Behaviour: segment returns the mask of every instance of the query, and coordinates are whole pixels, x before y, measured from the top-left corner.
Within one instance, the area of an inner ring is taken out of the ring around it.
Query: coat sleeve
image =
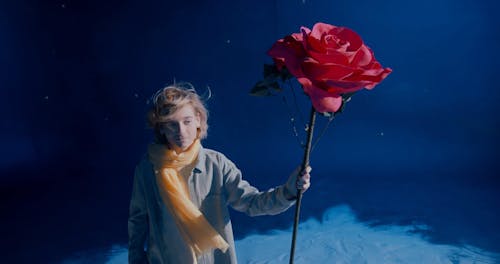
[[[129,246],[128,255],[128,262],[131,264],[147,263],[146,253],[144,250],[144,245],[146,240],[148,229],[148,217],[144,194],[144,186],[141,174],[140,166],[137,166],[135,170],[132,192],[129,210],[128,227],[128,242]]]
[[[295,199],[290,200],[286,198],[290,196],[284,184],[274,188],[272,188],[266,191],[260,191],[251,185],[245,180],[242,177],[241,171],[237,168],[233,162],[223,156],[221,162],[221,166],[224,179],[224,187],[228,203],[236,210],[243,212],[251,216],[266,215],[273,215],[278,214],[286,210],[295,203]]]

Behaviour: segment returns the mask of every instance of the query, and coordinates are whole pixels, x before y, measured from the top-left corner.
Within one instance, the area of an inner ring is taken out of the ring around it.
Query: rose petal
[[[313,85],[311,81],[311,80],[307,79],[309,78],[303,77],[298,77],[297,80],[302,86],[304,90],[312,86]]]
[[[340,108],[342,104],[342,97],[338,95],[334,95],[322,90],[322,89],[312,86],[308,87],[303,90],[308,94],[315,110],[321,113],[330,112],[337,112]]]
[[[344,53],[333,50],[327,50],[326,53],[322,53],[314,51],[308,50],[308,55],[312,58],[316,60],[320,63],[330,63],[335,62],[336,64],[347,65],[348,65],[350,60],[348,56]]]
[[[358,82],[362,81],[367,83],[370,85],[369,86],[373,87],[380,82],[389,75],[392,71],[392,69],[388,68],[383,68],[385,69],[380,68],[382,69],[374,69],[363,71],[364,72],[354,74],[346,78],[344,81]]]
[[[302,30],[303,34],[303,38],[305,41],[307,45],[306,46],[306,50],[309,51],[316,51],[321,53],[325,53],[326,51],[327,46],[324,45],[324,41],[323,40],[326,34],[335,27],[335,26],[323,23],[316,23],[313,27],[312,31],[307,32],[309,31]]]
[[[384,68],[386,69],[381,69],[381,71],[378,75],[374,75],[354,74],[348,77],[344,80],[326,80],[325,83],[328,87],[328,92],[341,93],[345,93],[354,92],[364,88],[368,89],[372,89],[392,72],[392,69],[388,68]]]
[[[316,39],[322,39],[323,35],[329,33],[339,27],[332,25],[320,22],[317,22],[313,27],[311,33],[310,31],[310,36]]]
[[[291,37],[297,41],[300,42],[304,41],[303,40],[303,34],[299,33],[293,33],[292,35],[291,33]]]
[[[336,33],[337,37],[348,42],[349,42],[349,47],[348,45],[347,51],[357,51],[363,44],[363,42],[361,38],[357,33],[352,30],[348,28],[342,27],[339,28],[342,29],[337,32]]]
[[[325,49],[321,44],[320,40],[311,36],[311,31],[310,29],[305,27],[301,27],[302,40],[302,44],[305,51],[310,52],[310,51],[314,52],[315,51],[320,53],[324,53]]]
[[[301,43],[296,40],[294,36],[288,36],[283,39],[281,39],[274,43],[274,44],[268,52],[268,55],[277,60],[281,62],[276,65],[281,68],[283,64],[285,65],[292,75],[298,77],[303,75],[300,66],[300,62],[299,60],[305,56],[305,51],[304,51]]]
[[[349,45],[349,41],[338,37],[338,33],[343,30],[343,28],[323,23],[316,23],[313,28],[310,34],[304,35],[303,39],[308,44],[306,49],[308,52],[311,50],[317,51],[321,53],[328,53],[334,51],[344,53],[347,49]]]
[[[352,74],[354,70],[350,67],[342,65],[330,63],[328,64],[322,64],[308,57],[302,64],[302,68],[304,75],[311,79],[316,80],[320,80],[318,81],[329,79],[343,79],[347,77]]]
[[[281,71],[284,66],[285,66],[284,59],[282,58],[274,58],[273,61],[274,59],[274,63],[277,69]]]
[[[374,59],[373,54],[373,53],[369,48],[364,45],[362,45],[352,58],[350,62],[351,65],[364,66],[369,65],[372,60]]]
[[[355,92],[362,89],[367,85],[373,84],[371,83],[373,82],[361,81],[349,81],[329,80],[324,81],[324,82],[327,87],[327,91],[331,93],[342,94]]]
[[[370,89],[374,88],[374,87],[389,75],[392,71],[392,69],[390,68],[385,68],[382,73],[380,73],[377,77],[379,78],[375,79],[378,81],[373,81],[373,83],[371,84],[366,85],[365,88]],[[365,78],[368,80],[371,78],[367,77]]]

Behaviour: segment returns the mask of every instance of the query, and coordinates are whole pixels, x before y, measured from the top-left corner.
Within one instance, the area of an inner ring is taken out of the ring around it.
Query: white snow
[[[426,263],[446,264],[489,263],[495,263],[500,260],[499,255],[470,246],[458,246],[431,244],[415,231],[425,229],[425,226],[384,226],[372,227],[358,221],[349,206],[337,206],[326,211],[321,221],[311,219],[299,224],[295,255],[295,264],[323,263],[350,264],[413,263],[417,264]],[[288,263],[291,239],[291,229],[284,231],[275,230],[264,234],[250,235],[241,240],[236,241],[236,248],[239,264],[269,264]],[[127,263],[127,251],[125,247],[115,246],[108,253],[108,264]],[[81,262],[68,260],[64,263],[79,263]]]
[[[415,228],[421,230],[426,227],[402,226],[385,226],[373,228],[356,220],[354,214],[348,206],[338,206],[330,209],[325,213],[321,222],[311,219],[299,225],[294,263],[334,263],[338,264],[359,263],[373,264],[390,263],[495,263],[494,257],[499,257],[470,246],[464,247],[432,244],[414,232]],[[263,235],[252,235],[236,242],[239,263],[257,264],[288,263],[291,238],[291,230],[286,231],[276,231]]]

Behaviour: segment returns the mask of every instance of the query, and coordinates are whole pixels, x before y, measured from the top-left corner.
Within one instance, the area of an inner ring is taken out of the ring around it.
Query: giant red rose
[[[371,49],[364,44],[360,36],[348,28],[335,26],[323,23],[316,23],[311,30],[305,27],[301,27],[301,33],[295,33],[277,41],[267,53],[273,58],[276,66],[280,69],[284,66],[301,84],[306,94],[308,94],[316,111],[321,112],[337,112],[342,104],[342,94],[355,92],[363,88],[371,89],[384,79],[392,70],[388,68],[382,68],[381,64],[377,62]]]

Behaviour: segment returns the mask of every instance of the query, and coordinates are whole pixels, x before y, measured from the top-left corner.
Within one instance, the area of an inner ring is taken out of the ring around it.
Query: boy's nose
[[[185,126],[181,124],[179,125],[179,129],[178,133],[180,134],[184,134],[186,131],[186,126]]]

